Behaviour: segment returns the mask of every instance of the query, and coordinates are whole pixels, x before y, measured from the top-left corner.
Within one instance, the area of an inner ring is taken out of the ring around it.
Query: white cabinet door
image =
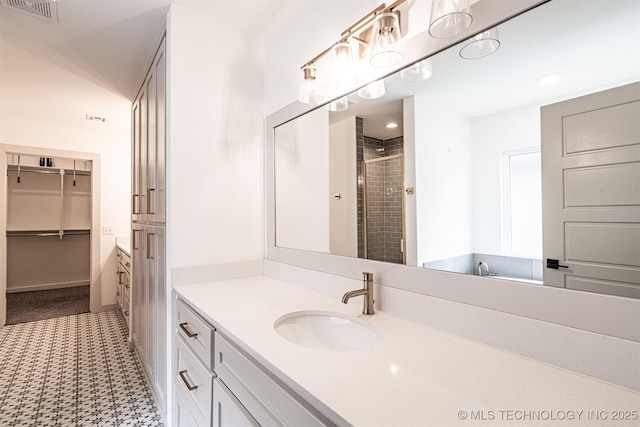
[[[559,268],[545,268],[544,283],[549,285],[636,298],[640,297],[640,82],[543,107],[541,111],[542,123],[543,206],[544,258],[558,260]]]
[[[165,271],[166,265],[165,228],[157,226],[147,226],[146,241],[147,251],[146,251],[148,294],[147,323],[148,348],[152,350],[148,352],[147,357],[152,379],[159,401],[159,405],[164,409],[166,398],[166,371],[167,349],[166,333],[167,329],[166,302],[166,278]]]
[[[149,94],[149,134],[147,168],[146,210],[149,221],[161,223],[165,223],[165,155],[166,149],[165,145],[166,119],[165,103],[166,85],[166,62],[165,45],[163,41],[158,50],[152,66],[152,73],[153,77],[149,82],[148,90]],[[153,96],[150,95],[153,89]]]
[[[147,284],[146,280],[147,274],[146,251],[144,226],[134,222],[132,229],[132,268],[133,266],[132,281],[133,291],[131,296],[132,300],[132,314],[131,339],[140,356],[141,360],[144,361],[146,357],[146,342],[147,314],[146,295]]]
[[[216,378],[213,384],[213,427],[257,427],[260,425],[257,422],[220,380]]]

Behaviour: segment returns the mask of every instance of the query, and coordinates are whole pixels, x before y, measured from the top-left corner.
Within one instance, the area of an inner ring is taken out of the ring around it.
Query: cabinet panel
[[[139,354],[142,361],[146,360],[146,353],[147,307],[146,302],[147,284],[146,280],[147,274],[146,252],[144,226],[139,224],[134,223],[132,230],[132,262],[133,266],[132,281],[133,290],[132,297],[132,326],[131,337],[135,347]]]
[[[242,404],[261,425],[288,425],[321,426],[332,424],[316,410],[298,397],[260,367],[252,360],[223,337],[217,333],[215,342],[216,352],[216,374],[233,393]]]
[[[141,175],[142,163],[141,155],[142,145],[141,104],[143,95],[141,93],[133,104],[132,113],[132,121],[133,125],[132,134],[132,205],[131,207],[133,220],[138,220],[140,211],[140,192],[142,187],[140,173]]]
[[[215,378],[213,386],[213,427],[259,427],[260,425],[251,415],[247,410],[227,388],[221,381]]]
[[[132,206],[133,220],[157,223],[165,223],[166,175],[165,171],[166,153],[165,129],[166,125],[166,60],[164,39],[159,48],[133,108],[132,163]]]

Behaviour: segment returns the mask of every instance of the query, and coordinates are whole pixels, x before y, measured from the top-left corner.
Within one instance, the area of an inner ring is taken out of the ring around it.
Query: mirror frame
[[[634,322],[640,312],[640,300],[539,285],[534,285],[510,280],[459,274],[449,272],[281,247],[275,245],[275,140],[275,128],[315,108],[298,102],[294,102],[267,117],[266,123],[265,172],[265,201],[266,215],[265,258],[272,261],[359,280],[363,271],[373,272],[379,285],[524,317],[634,341],[640,343],[640,322]],[[367,82],[387,76],[417,61],[435,54],[456,44],[465,39],[552,0],[481,0],[472,5],[473,25],[463,35],[445,40],[431,38],[426,31],[400,43],[399,47],[406,57],[393,71],[386,70],[386,74],[372,76]],[[367,84],[362,82],[347,93]]]

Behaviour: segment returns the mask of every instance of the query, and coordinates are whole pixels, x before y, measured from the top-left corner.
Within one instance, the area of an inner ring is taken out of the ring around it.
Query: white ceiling
[[[342,120],[351,114],[364,118],[365,135],[385,140],[402,134],[402,128],[390,131],[383,126],[390,120],[402,122],[402,105],[398,100],[414,94],[432,99],[439,105],[468,117],[477,117],[533,103],[548,103],[615,86],[640,79],[640,0],[554,0],[498,27],[501,43],[500,48],[494,54],[479,60],[464,60],[459,55],[459,46],[455,46],[433,57],[433,77],[420,83],[402,81],[397,75],[386,78],[387,95],[379,100],[363,101],[354,94],[349,97],[356,102],[344,113],[331,113],[333,120]],[[537,83],[537,78],[552,73],[561,73],[561,80],[553,86],[543,87]]]
[[[249,37],[260,37],[276,28],[279,22],[295,11],[305,0],[57,0],[58,23],[53,23],[0,6],[0,43],[8,43],[113,90],[130,99],[134,97],[159,37],[165,26],[165,19],[170,3],[178,3],[199,13],[216,17],[225,16],[224,25],[237,29]],[[265,21],[263,16],[270,16],[274,18]],[[278,13],[270,13],[277,6]]]

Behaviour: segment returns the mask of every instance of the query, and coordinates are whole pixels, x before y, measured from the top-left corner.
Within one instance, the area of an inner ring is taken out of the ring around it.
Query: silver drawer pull
[[[183,370],[178,372],[182,380],[189,391],[192,391],[198,388],[198,386],[189,384],[189,383],[185,375],[187,372],[187,370]]]
[[[198,334],[197,332],[193,333],[191,332],[186,328],[187,322],[183,322],[185,323],[180,323],[179,326],[189,338],[192,338],[197,336]]]

